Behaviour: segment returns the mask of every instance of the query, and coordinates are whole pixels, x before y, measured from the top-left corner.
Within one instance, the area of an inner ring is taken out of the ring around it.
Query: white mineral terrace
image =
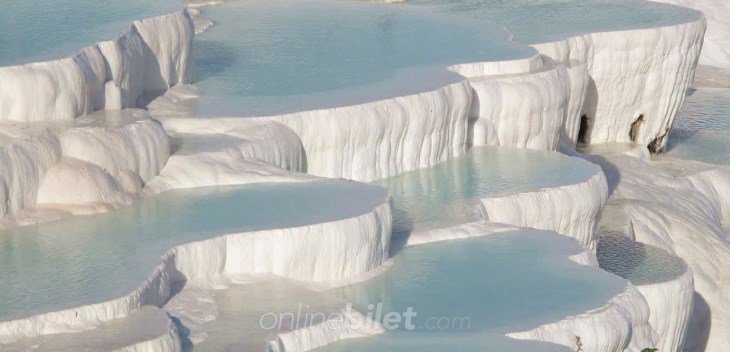
[[[723,144],[709,138],[667,140],[699,64],[718,70],[730,70],[730,15],[724,1],[661,0],[672,5],[634,0],[415,0],[397,3],[314,0],[191,1],[133,0],[122,2],[10,0],[0,7],[0,126],[0,350],[17,351],[308,351],[577,350],[577,336],[583,351],[724,351],[730,343],[730,239],[725,229],[730,217],[730,168],[674,158],[700,156],[705,142],[724,156]],[[393,329],[368,306],[381,303],[394,312],[414,307],[422,317],[470,317],[470,327],[461,331]],[[714,105],[691,105],[726,93],[702,90],[682,116],[722,115]],[[259,319],[269,313],[288,317],[278,329],[263,329]],[[340,317],[316,321],[287,314],[302,311]],[[669,147],[669,158],[651,156]]]

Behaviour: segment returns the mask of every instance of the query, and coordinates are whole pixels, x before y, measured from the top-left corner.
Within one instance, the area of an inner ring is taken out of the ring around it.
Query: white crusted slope
[[[639,352],[644,348],[654,346],[653,332],[649,323],[649,310],[643,297],[633,286],[628,285],[626,291],[613,298],[604,307],[575,316],[564,319],[558,322],[546,324],[529,331],[508,334],[509,337],[521,339],[530,339],[551,342],[575,348],[576,336],[580,336],[584,351],[606,352],[633,351]]]
[[[3,351],[66,352],[91,351],[138,352],[175,352],[183,350],[177,327],[164,311],[151,307],[146,307],[134,312],[127,317],[102,324],[95,329],[82,332],[57,334],[23,339],[15,343],[1,346]]]
[[[694,284],[692,272],[688,269],[683,275],[676,279],[659,283],[636,286],[640,293],[644,296],[650,309],[650,317],[649,321],[656,334],[656,347],[661,351],[680,351],[684,349],[686,335],[689,327],[693,304]]]
[[[708,20],[707,29],[701,54],[699,64],[709,66],[726,69],[730,69],[730,2],[721,0],[651,0],[653,1],[678,5],[702,11]]]
[[[730,187],[730,178],[726,170],[721,169],[702,172],[688,177],[675,177],[633,157],[620,156],[591,157],[604,167],[612,190],[612,199],[624,203],[629,225],[629,234],[638,241],[653,245],[675,254],[685,260],[692,270],[695,282],[694,311],[685,347],[690,350],[723,351],[730,341],[730,297],[727,285],[730,273],[725,269],[730,261],[730,240],[721,223],[727,215],[727,191]],[[656,317],[661,321],[672,317]]]
[[[503,62],[502,66],[486,63],[463,64],[452,67],[452,70],[469,77],[474,94],[472,101],[470,124],[470,145],[494,145],[536,149],[555,150],[561,137],[573,138],[577,134],[576,123],[579,119],[585,95],[585,88],[588,82],[588,75],[584,65],[568,68],[538,54],[528,64],[521,60]]]
[[[605,206],[601,219],[601,236],[598,253],[602,268],[630,280],[645,298],[650,310],[650,323],[655,333],[655,347],[662,351],[684,351],[686,334],[689,328],[693,308],[694,280],[692,272],[682,260],[674,255],[649,245],[635,242],[624,234],[630,229],[625,206],[619,202],[611,202]]]
[[[346,178],[361,181],[370,181],[396,175],[403,172],[434,165],[465,152],[468,126],[468,116],[472,95],[468,81],[464,79],[432,91],[350,106],[300,112],[282,115],[256,118],[238,118],[234,117],[207,119],[185,119],[178,121],[171,117],[164,125],[179,133],[220,133],[236,136],[237,132],[250,126],[252,121],[280,123],[293,131],[300,138],[306,157],[306,172],[317,176]]]
[[[98,112],[72,121],[60,123],[6,124],[0,125],[0,132],[6,136],[6,143],[0,145],[0,183],[3,187],[0,193],[0,217],[18,214],[22,209],[41,204],[57,206],[72,205],[76,206],[89,205],[99,210],[130,203],[131,196],[141,191],[143,185],[161,170],[169,156],[170,144],[168,136],[159,124],[151,120],[147,112],[140,110]],[[78,208],[82,213],[91,211]]]
[[[591,84],[588,88],[584,110],[588,120],[585,142],[592,144],[610,142],[635,142],[649,147],[656,152],[663,149],[666,143],[666,137],[677,111],[684,99],[685,93],[692,81],[702,45],[706,24],[705,18],[698,12],[696,21],[665,27],[584,34],[555,42],[532,45],[540,52],[558,61],[567,62],[574,60],[585,63],[591,78]]]
[[[340,177],[362,181],[370,181],[395,175],[403,172],[434,165],[465,152],[469,108],[472,96],[468,82],[464,80],[433,91],[352,106],[303,112],[266,118],[286,125],[299,135],[307,156],[307,172],[318,176],[329,177]]]
[[[284,125],[274,122],[243,119],[232,125],[212,123],[204,119],[167,119],[162,121],[168,131],[200,133],[196,135],[187,134],[181,135],[182,143],[181,147],[185,147],[185,139],[203,139],[213,141],[226,139],[233,139],[220,147],[189,153],[178,152],[171,156],[167,164],[160,174],[147,184],[145,189],[145,193],[157,193],[177,188],[185,188],[220,185],[230,185],[263,182],[283,182],[306,181],[317,178],[303,173],[306,168],[306,163],[304,149],[297,135]]]
[[[265,273],[305,281],[337,281],[366,272],[384,263],[388,259],[392,220],[389,196],[383,191],[381,203],[355,217],[296,227],[255,231],[221,236],[206,240],[180,245],[170,250],[162,256],[161,262],[139,286],[127,295],[99,303],[94,303],[71,309],[41,314],[16,320],[0,322],[0,343],[10,343],[26,337],[90,329],[102,322],[125,317],[131,312],[145,305],[162,306],[170,298],[172,286],[191,280],[206,280],[226,275]]]
[[[486,220],[524,227],[531,227],[539,229],[555,231],[560,234],[574,238],[584,246],[592,251],[596,248],[598,218],[604,204],[608,197],[608,188],[605,176],[597,166],[596,173],[589,179],[580,183],[553,188],[547,188],[535,191],[519,193],[507,196],[482,199],[479,213]]]
[[[129,30],[120,34],[116,39],[91,45],[72,57],[51,61],[4,67],[0,67],[0,120],[23,121],[39,121],[69,119],[88,114],[96,110],[136,107],[138,98],[145,92],[153,93],[163,91],[176,84],[193,81],[193,69],[192,49],[194,34],[192,21],[186,11],[171,14],[135,22]]]
[[[183,338],[191,342],[197,349],[205,351],[239,350],[254,351],[307,351],[344,339],[376,335],[385,331],[380,324],[353,309],[351,304],[332,294],[306,287],[300,283],[269,275],[224,276],[212,282],[190,282],[163,307],[183,325]],[[212,284],[217,289],[209,289]]]

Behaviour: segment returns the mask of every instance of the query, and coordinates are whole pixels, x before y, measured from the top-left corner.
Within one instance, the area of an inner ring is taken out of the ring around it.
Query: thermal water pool
[[[513,232],[474,238],[406,247],[393,260],[393,266],[383,274],[367,281],[331,291],[365,314],[374,311],[367,306],[382,303],[382,317],[389,312],[406,312],[410,306],[415,313],[410,330],[402,321],[396,328],[378,336],[343,341],[317,350],[321,352],[348,351],[475,351],[479,350],[512,351],[536,350],[543,351],[571,351],[567,348],[533,341],[518,341],[505,338],[506,333],[527,330],[602,306],[612,297],[625,290],[625,280],[594,267],[578,265],[567,258],[583,250],[574,240],[553,233],[535,230],[521,230]],[[443,329],[433,328],[433,322],[441,319]]]
[[[686,272],[687,266],[679,257],[653,246],[634,241],[620,233],[603,232],[597,247],[597,257],[600,268],[629,280],[633,285],[646,285],[670,281],[676,279]]]
[[[375,185],[386,187],[393,198],[395,210],[394,232],[407,232],[413,228],[420,230],[446,227],[476,220],[472,215],[478,200],[483,197],[504,195],[585,181],[600,170],[597,166],[580,159],[552,152],[485,146],[471,148],[467,154],[432,167],[410,172],[391,178],[374,182]],[[205,307],[196,308],[196,302],[215,300],[219,313],[218,319],[201,325],[191,318],[192,341],[202,333],[209,335],[204,341],[195,343],[191,348],[196,351],[233,350],[262,345],[283,331],[268,331],[258,326],[259,318],[268,312],[259,307],[268,307],[272,312],[298,314],[298,307],[302,306],[314,313],[324,313],[329,316],[334,309],[342,308],[348,300],[329,298],[330,293],[310,292],[298,295],[292,294],[301,291],[284,282],[280,282],[275,285],[256,283],[209,292],[192,289],[184,291],[173,299],[173,308],[164,307],[173,314],[184,317],[191,311],[211,310]],[[512,254],[517,261],[519,249],[515,246],[528,246],[518,237],[525,233],[518,233],[503,240],[489,243],[501,248],[514,248]],[[501,337],[502,333],[496,333],[489,337],[509,346],[530,346],[536,342],[519,343]],[[558,236],[541,234],[527,236],[544,240]],[[565,251],[578,253],[579,246],[567,245]],[[482,343],[482,337],[477,337],[474,343]],[[564,244],[565,240],[561,238],[555,245]],[[396,261],[400,260],[400,252],[394,256]],[[528,251],[525,256],[533,256]],[[313,302],[309,296],[316,298]],[[300,328],[308,326],[300,324]]]
[[[191,155],[220,150],[229,147],[237,147],[242,143],[242,139],[220,134],[208,135],[184,134],[171,134],[171,154],[178,155]]]
[[[221,290],[209,290],[198,288],[186,288],[163,308],[180,320],[189,331],[187,336],[183,337],[185,351],[207,351],[267,351],[268,343],[277,339],[277,334],[317,324],[329,317],[346,309],[346,302],[337,297],[326,292],[311,290],[298,283],[279,278],[254,277],[251,282],[236,284]],[[206,316],[216,313],[216,319],[207,321]]]
[[[690,9],[641,0],[457,0],[412,0],[404,3],[404,6],[425,7],[435,12],[459,15],[492,21],[505,26],[510,33],[514,34],[514,40],[526,44],[550,42],[581,34],[599,32],[658,27],[686,22],[696,19],[701,13]]]
[[[394,232],[404,232],[442,228],[465,223],[476,220],[475,207],[481,198],[496,197],[549,187],[555,187],[583,182],[601,171],[599,167],[582,159],[570,157],[555,152],[486,146],[478,146],[471,149],[464,155],[434,166],[409,172],[373,183],[388,189],[394,201]]]
[[[0,322],[58,310],[101,302],[123,296],[135,290],[161,261],[161,256],[175,246],[224,234],[264,229],[282,228],[313,224],[359,216],[382,204],[388,195],[384,189],[375,186],[345,181],[328,180],[314,182],[287,184],[256,184],[247,186],[206,188],[174,191],[143,199],[131,206],[105,214],[83,217],[69,217],[58,221],[0,231]]]
[[[730,164],[730,88],[698,88],[690,92],[676,118],[668,140],[666,155],[672,157],[683,159],[690,159],[719,164]]]
[[[445,70],[446,66],[457,63],[480,61],[491,61],[529,57],[535,53],[533,49],[508,41],[509,34],[496,25],[479,21],[434,14],[428,11],[385,4],[317,0],[309,1],[254,0],[230,3],[204,8],[202,15],[213,20],[215,25],[197,37],[196,50],[199,79],[197,84],[203,96],[196,103],[197,114],[203,116],[257,116],[350,105],[432,90],[464,78]]]
[[[117,34],[130,28],[133,21],[174,12],[182,9],[182,0],[3,0],[0,16],[0,67],[40,61],[58,59],[73,55],[80,49],[100,41],[112,40]]]

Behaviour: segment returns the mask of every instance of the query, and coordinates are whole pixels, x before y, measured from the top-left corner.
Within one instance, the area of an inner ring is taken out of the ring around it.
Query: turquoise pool
[[[404,320],[394,329],[378,336],[344,341],[316,350],[320,352],[349,351],[527,351],[571,351],[564,347],[530,341],[518,341],[506,338],[505,333],[526,330],[576,314],[603,306],[609,299],[624,290],[625,280],[594,267],[577,265],[566,257],[581,251],[580,246],[571,239],[544,231],[525,230],[490,236],[407,247],[394,258],[394,265],[387,272],[367,281],[331,291],[365,314],[378,315],[371,307],[382,302],[382,312],[406,312],[409,307],[418,314],[411,318],[410,329]]]
[[[386,196],[386,190],[375,186],[347,181],[328,180],[304,183],[280,184],[261,184],[233,187],[220,187],[173,191],[144,199],[131,206],[105,214],[81,217],[68,217],[58,221],[0,231],[0,321],[30,316],[41,313],[100,302],[120,297],[136,289],[160,262],[160,257],[174,246],[229,233],[306,225],[347,218],[363,214],[380,204]]]
[[[388,189],[394,201],[395,209],[394,232],[408,232],[414,230],[428,230],[461,224],[475,220],[475,207],[480,199],[577,183],[588,179],[600,171],[599,167],[582,159],[570,157],[554,152],[487,146],[479,146],[469,150],[465,155],[428,168],[413,171],[373,183]]]
[[[629,280],[633,285],[646,285],[670,281],[679,277],[686,272],[687,267],[682,259],[666,251],[653,246],[633,241],[621,233],[603,232],[597,247],[597,257],[600,268]]]
[[[696,19],[699,14],[697,11],[641,0],[414,0],[405,2],[403,6],[415,6],[428,8],[436,12],[460,15],[487,20],[504,25],[516,41],[527,44],[549,42],[584,33],[646,28],[671,25]]]
[[[429,11],[392,5],[352,1],[253,0],[227,3],[203,9],[202,15],[213,20],[215,25],[197,38],[196,48],[200,88],[203,96],[196,104],[197,114],[203,116],[258,116],[355,104],[431,90],[460,79],[458,75],[446,71],[445,66],[457,63],[527,57],[534,53],[533,49],[508,41],[509,34],[496,25],[461,17],[438,15]]]
[[[677,158],[698,160],[718,164],[730,164],[730,88],[699,88],[690,92],[677,116],[668,140],[666,155]]]

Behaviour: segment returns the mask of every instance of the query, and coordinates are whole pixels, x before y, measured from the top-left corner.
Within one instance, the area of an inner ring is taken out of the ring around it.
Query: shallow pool
[[[552,233],[535,230],[522,231],[469,239],[406,247],[394,260],[393,266],[383,274],[368,281],[331,291],[347,301],[364,314],[377,317],[378,303],[381,303],[381,322],[388,312],[407,312],[409,306],[417,315],[411,318],[409,327],[404,318],[394,328],[379,336],[343,341],[317,351],[501,351],[571,351],[564,347],[530,341],[516,341],[504,337],[504,333],[528,330],[540,325],[603,306],[611,298],[625,289],[625,280],[594,267],[577,265],[566,257],[582,250],[574,240]]]
[[[584,33],[646,28],[671,25],[696,19],[699,14],[697,11],[641,0],[413,0],[404,3],[405,6],[416,6],[425,7],[437,12],[453,14],[488,20],[503,25],[513,34],[516,41],[527,44],[549,42]]]
[[[578,158],[569,157],[556,152],[485,146],[471,148],[465,155],[428,168],[417,170],[373,183],[388,189],[393,199],[395,207],[394,232],[407,232],[413,230],[428,230],[462,224],[476,219],[475,207],[480,199],[577,183],[588,179],[600,171],[598,166]]]
[[[114,39],[117,34],[130,28],[133,21],[173,12],[182,9],[182,1],[178,0],[9,0],[3,0],[0,17],[0,66],[7,66],[39,61],[58,59],[72,55],[78,50],[97,42]]]
[[[233,137],[221,134],[204,135],[196,134],[173,134],[170,136],[171,140],[171,154],[178,155],[189,155],[217,151],[227,148],[232,148],[240,146],[245,141],[240,138]]]
[[[213,20],[215,25],[197,38],[196,49],[200,88],[204,96],[197,102],[197,114],[205,116],[229,115],[233,116],[268,115],[319,108],[349,105],[431,90],[461,78],[446,71],[445,66],[457,63],[527,57],[534,53],[533,49],[507,41],[509,35],[499,26],[466,18],[438,15],[421,9],[374,3],[318,0],[312,1],[253,0],[242,2],[234,2],[205,8],[202,15]]]
[[[160,262],[160,257],[174,246],[223,234],[265,229],[301,226],[357,216],[369,211],[381,203],[386,196],[386,190],[375,186],[353,182],[329,180],[315,182],[288,184],[260,184],[232,187],[220,187],[173,191],[144,199],[131,206],[105,214],[82,217],[69,217],[58,221],[0,231],[0,321],[110,300],[124,295],[137,288]]]
[[[718,164],[730,164],[730,88],[699,88],[690,92],[676,118],[668,142],[666,155],[677,158],[698,160]]]
[[[171,300],[175,308],[165,307],[173,316],[183,316],[190,311],[206,312],[206,306],[214,305],[218,312],[217,319],[194,327],[193,334],[203,332],[206,336],[205,340],[193,345],[189,338],[184,336],[185,351],[203,352],[236,351],[267,351],[268,342],[277,339],[277,334],[318,324],[345,309],[346,303],[338,297],[325,292],[308,289],[294,282],[283,279],[265,279],[258,282],[234,285],[226,289],[202,291],[198,289],[189,289]]]
[[[597,257],[600,268],[629,280],[633,285],[646,285],[670,281],[677,278],[686,272],[687,268],[685,263],[679,257],[653,246],[634,241],[620,233],[605,232],[601,234],[597,249]]]

